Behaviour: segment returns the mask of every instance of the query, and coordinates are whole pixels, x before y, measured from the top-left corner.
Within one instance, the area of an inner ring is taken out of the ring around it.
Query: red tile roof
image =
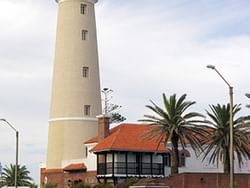
[[[152,136],[149,137],[150,133],[150,131],[152,131],[153,126],[142,124],[120,124],[120,125],[114,128],[109,132],[111,132],[109,136],[104,139],[103,142],[97,144],[91,151],[95,152],[111,150],[122,151],[127,151],[148,152],[169,152],[169,151],[164,145],[164,139],[163,135],[155,136],[152,139]],[[95,137],[85,142],[86,143],[97,142],[97,137]]]
[[[77,164],[71,164],[63,168],[63,170],[67,171],[76,170],[83,170],[87,169],[87,168],[84,163],[81,163]]]
[[[84,142],[84,144],[88,144],[95,143],[98,141],[98,136],[94,137]]]

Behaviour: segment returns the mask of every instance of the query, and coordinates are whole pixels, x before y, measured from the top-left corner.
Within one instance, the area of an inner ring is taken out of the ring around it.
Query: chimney
[[[99,115],[98,117],[97,115],[98,121],[98,143],[102,142],[109,134],[109,128],[110,120],[110,116],[106,115]]]

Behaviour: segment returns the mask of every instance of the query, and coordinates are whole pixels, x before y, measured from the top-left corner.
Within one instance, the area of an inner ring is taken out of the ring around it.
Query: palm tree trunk
[[[173,135],[171,139],[172,144],[171,159],[171,170],[170,174],[173,175],[174,175],[178,174],[179,158],[178,143],[178,137],[176,133],[173,133]]]
[[[230,170],[230,163],[229,152],[226,148],[226,151],[224,152],[226,152],[224,164],[224,173],[225,173],[229,174]]]

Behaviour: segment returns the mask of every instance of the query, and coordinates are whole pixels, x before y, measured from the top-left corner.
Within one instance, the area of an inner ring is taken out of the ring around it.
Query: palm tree
[[[171,154],[171,175],[178,174],[179,158],[179,154],[178,145],[180,144],[183,149],[186,148],[187,144],[189,143],[195,152],[200,152],[201,146],[200,139],[204,137],[207,133],[205,126],[202,126],[203,120],[199,119],[205,116],[195,112],[186,112],[188,108],[192,106],[196,102],[186,101],[186,94],[182,95],[178,100],[175,93],[167,99],[165,94],[163,94],[163,100],[164,108],[162,108],[157,105],[151,100],[152,105],[147,105],[146,107],[153,111],[156,115],[144,115],[145,119],[138,121],[143,121],[155,125],[160,125],[156,126],[152,132],[152,135],[165,135],[165,143],[171,140],[171,145],[172,149]]]
[[[31,173],[27,170],[26,166],[22,166],[18,165],[17,172],[17,185],[20,186],[28,186],[32,185],[32,178],[28,175]],[[9,167],[5,166],[3,169],[3,171],[2,176],[4,181],[4,185],[10,186],[14,186],[15,182],[15,165],[11,164],[10,165]]]
[[[218,105],[209,105],[211,112],[206,111],[211,120],[206,122],[211,126],[211,130],[209,136],[204,141],[205,146],[204,149],[204,159],[209,156],[209,163],[214,163],[218,164],[219,161],[222,161],[222,164],[224,164],[224,173],[229,173],[230,169],[230,158],[229,149],[230,143],[229,139],[230,131],[230,104],[224,105],[216,104]],[[234,120],[233,121],[233,147],[238,159],[239,165],[241,165],[244,157],[250,159],[249,145],[250,145],[249,135],[250,121],[250,115],[245,117],[241,117]],[[233,105],[233,120],[235,115],[241,110],[240,105]]]

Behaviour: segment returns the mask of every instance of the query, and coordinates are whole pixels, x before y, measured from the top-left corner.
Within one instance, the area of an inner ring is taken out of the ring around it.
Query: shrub
[[[116,185],[118,186],[115,187],[120,188],[127,188],[132,185],[138,182],[140,180],[137,178],[128,178],[126,179],[122,182]]]
[[[75,185],[77,186],[74,188],[91,188],[91,186],[87,184],[81,182]]]
[[[45,184],[45,188],[56,188],[57,186],[57,184],[56,183],[48,182],[49,183]]]
[[[113,188],[113,185],[112,185],[108,183],[101,183],[103,184],[99,184],[94,187],[96,188]]]

